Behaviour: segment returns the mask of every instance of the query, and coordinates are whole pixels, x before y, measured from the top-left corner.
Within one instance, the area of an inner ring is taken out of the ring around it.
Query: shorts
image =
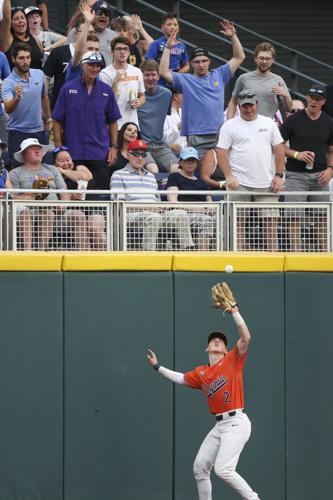
[[[257,188],[247,187],[242,185],[237,188],[237,191],[259,192],[268,193],[265,195],[250,195],[252,194],[244,195],[229,195],[230,190],[228,190],[228,200],[234,202],[234,201],[245,202],[260,202],[269,204],[274,203],[279,203],[279,196],[273,193],[270,187],[266,188]],[[279,208],[264,208],[260,210],[259,216],[263,218],[280,218],[280,212]]]
[[[203,160],[202,159],[207,151],[216,147],[219,135],[219,133],[215,134],[195,135],[191,135],[187,137],[188,146],[193,147],[198,150],[199,156],[199,160]]]
[[[321,172],[286,172],[285,191],[301,191],[322,192],[327,193],[327,195],[316,196],[315,194],[311,195],[303,194],[305,195],[285,195],[285,202],[292,202],[305,203],[309,201],[312,202],[321,202],[326,203],[330,201],[329,190],[329,185],[318,185],[318,178]],[[299,218],[305,216],[305,208],[296,208],[294,209],[285,209],[285,215],[289,217]],[[324,215],[327,212],[318,208],[316,210],[319,216],[319,212]]]
[[[148,143],[148,150],[155,163],[158,164],[159,172],[164,173],[169,173],[171,165],[178,164],[178,159],[169,147],[165,144]]]

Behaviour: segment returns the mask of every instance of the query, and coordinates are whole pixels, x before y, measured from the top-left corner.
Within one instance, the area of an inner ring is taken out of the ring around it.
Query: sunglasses
[[[247,93],[241,92],[238,96],[239,99],[249,98],[251,99],[256,97],[256,94],[254,93]]]
[[[317,95],[323,97],[324,95],[324,91],[320,89],[315,89],[311,88],[308,92],[308,95]]]
[[[110,14],[108,10],[102,9],[98,9],[95,11],[95,15],[100,16],[104,14],[105,16],[110,17]]]
[[[147,153],[143,151],[131,151],[128,153],[135,157],[140,157],[145,158],[147,155]]]
[[[61,147],[57,147],[53,149],[52,153],[55,154],[62,151],[69,151],[69,148],[65,146],[59,146]]]
[[[302,110],[303,109],[293,109],[289,112],[291,113],[295,113]]]

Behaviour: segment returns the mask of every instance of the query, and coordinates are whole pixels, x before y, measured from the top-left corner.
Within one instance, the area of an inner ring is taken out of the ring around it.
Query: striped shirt
[[[115,199],[117,197],[122,200],[136,202],[155,202],[160,201],[159,195],[155,193],[158,191],[158,186],[154,175],[143,168],[138,171],[134,169],[129,163],[124,168],[116,171],[112,175],[110,183],[110,190],[118,193],[116,194],[111,194],[111,199]]]

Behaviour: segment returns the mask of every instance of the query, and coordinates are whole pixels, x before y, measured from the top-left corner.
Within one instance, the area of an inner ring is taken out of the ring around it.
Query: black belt
[[[223,420],[226,416],[232,417],[236,415],[237,411],[235,410],[233,411],[227,412],[227,415],[219,414],[221,415],[216,415],[216,420],[219,421]],[[245,410],[243,409],[241,410],[239,410],[243,413],[245,413]]]

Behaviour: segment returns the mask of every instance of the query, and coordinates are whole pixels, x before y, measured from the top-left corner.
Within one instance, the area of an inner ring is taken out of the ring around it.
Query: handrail
[[[326,63],[285,45],[264,36],[241,25],[235,22],[235,26],[262,39],[271,42],[276,46],[278,46],[290,52],[291,56],[302,57],[317,64],[329,69],[333,69],[333,66]],[[293,88],[291,89],[293,94],[298,97],[305,98],[304,94],[300,93],[297,88],[294,88],[298,77],[315,84],[325,85],[325,82],[312,77],[290,66],[275,61],[275,66],[281,69],[281,70],[289,72],[294,80]],[[205,29],[186,20],[179,16],[179,21],[186,26],[194,29],[214,39],[216,39],[225,44],[231,45],[231,42]],[[165,14],[165,11],[155,6],[150,4],[144,0],[135,0],[138,4],[143,6],[150,10],[160,14]],[[221,20],[221,17],[214,13],[189,2],[186,0],[179,0],[179,3],[185,3],[190,6],[215,17]],[[210,54],[215,60],[226,62],[226,59],[214,53],[210,52]],[[149,23],[143,20],[144,25],[160,32],[162,31]],[[244,51],[248,54],[254,55],[254,51],[245,47],[244,46]],[[190,47],[196,47],[196,45],[186,40],[183,41]],[[244,72],[251,71],[244,66],[240,66],[240,70]],[[129,12],[118,8],[123,13],[129,14]]]
[[[104,196],[115,194],[124,194],[124,190],[104,190],[54,189],[44,190],[46,189],[8,188],[1,188],[0,193],[8,194],[15,193],[30,193],[57,194],[63,193],[74,194],[82,193],[89,194],[98,194]],[[176,194],[183,195],[198,195],[227,196],[237,194],[237,195],[248,196],[249,194],[259,196],[267,196],[267,192],[257,191],[259,192],[253,191],[221,190],[179,190]],[[270,195],[282,196],[287,195],[298,196],[296,195],[308,196],[313,195],[313,191],[280,191],[276,193],[270,193]],[[73,203],[80,200],[41,200],[50,203],[62,203],[66,204]],[[131,194],[152,194],[152,190],[131,190]],[[319,191],[315,193],[316,197],[331,195],[333,196],[333,192],[327,191]],[[95,203],[95,201],[99,203],[104,203],[112,200],[107,199],[102,200],[86,200],[86,203]],[[168,190],[157,190],[153,193],[164,196],[168,194]],[[34,200],[14,199],[16,203],[31,201],[36,201]],[[308,204],[310,209],[314,202],[300,202],[303,204]],[[142,203],[139,200],[133,203]],[[150,202],[142,201],[145,204]],[[0,203],[4,198],[0,198]],[[202,202],[206,204],[211,202]],[[192,202],[184,202],[188,204]],[[281,202],[281,206],[283,206],[283,202]],[[332,202],[324,202],[328,204]],[[132,203],[130,202],[126,201],[126,203]]]
[[[303,57],[307,59],[317,63],[330,69],[333,69],[333,66],[320,60],[308,55],[282,43],[264,36],[250,29],[249,29],[238,23],[234,22],[235,26],[261,39],[269,42],[276,46],[280,47],[288,51]],[[197,9],[218,19],[221,19],[223,16],[218,15],[206,9],[204,9],[195,4],[192,3],[187,0],[180,0],[180,3],[186,4],[189,6]]]

